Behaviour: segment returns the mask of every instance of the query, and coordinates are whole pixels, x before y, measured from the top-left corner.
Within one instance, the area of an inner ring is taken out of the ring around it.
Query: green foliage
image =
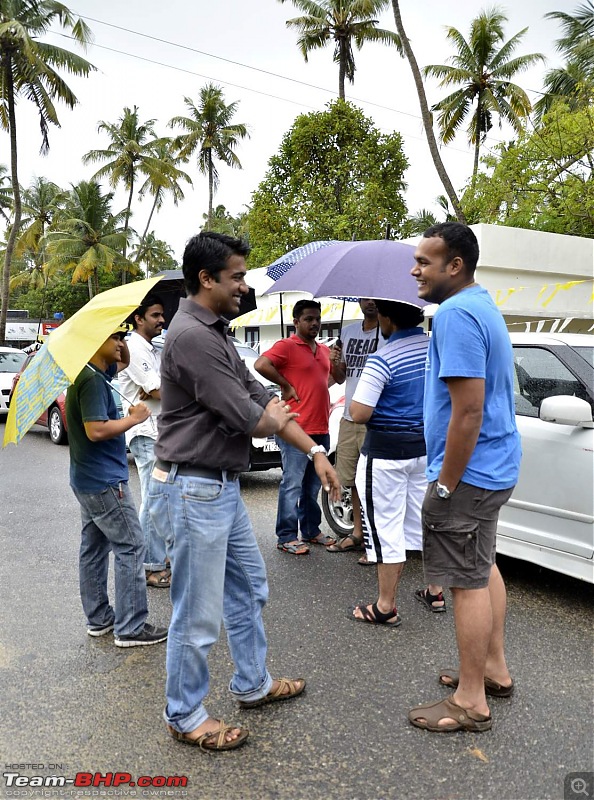
[[[535,105],[536,120],[540,121],[545,112],[550,110],[557,99],[562,98],[573,109],[589,105],[594,97],[594,4],[591,0],[587,1],[577,8],[573,14],[562,12],[551,12],[545,15],[548,18],[558,20],[561,24],[563,35],[555,41],[557,49],[566,59],[564,66],[553,68],[547,72],[544,80],[545,94]]]
[[[345,99],[344,83],[346,77],[352,85],[356,68],[353,50],[353,44],[360,50],[364,43],[373,41],[388,45],[394,45],[402,52],[400,37],[394,32],[378,28],[376,18],[389,4],[389,0],[321,0],[317,3],[313,0],[290,0],[298,9],[304,12],[303,16],[288,20],[286,26],[295,28],[299,33],[298,45],[306,63],[310,51],[325,47],[334,42],[334,62],[339,65],[339,98]]]
[[[463,198],[464,211],[470,223],[484,222],[594,238],[594,107],[572,111],[567,104],[557,103],[544,117],[542,126],[532,132],[525,131],[513,142],[499,146],[497,155],[490,155],[482,160],[488,170],[478,174],[474,190],[469,188]]]
[[[237,238],[248,239],[247,212],[240,212],[237,217],[233,217],[226,209],[224,205],[219,204],[213,211],[210,227],[208,227],[208,214],[203,214],[204,225],[202,226],[202,230],[208,230],[228,235]]]
[[[482,13],[472,21],[468,41],[457,28],[447,28],[447,38],[455,46],[456,54],[449,59],[451,65],[430,65],[424,68],[425,75],[436,77],[440,80],[440,87],[457,86],[456,90],[432,106],[432,111],[439,111],[438,120],[442,141],[447,144],[452,141],[461,126],[469,116],[468,141],[475,146],[475,162],[473,174],[477,171],[480,145],[491,128],[495,117],[508,123],[517,133],[522,129],[521,120],[529,115],[532,107],[526,92],[512,81],[514,75],[545,59],[540,53],[511,57],[528,28],[519,32],[506,42],[504,38],[503,24],[508,20],[502,10],[496,7]]]
[[[251,267],[268,264],[287,251],[310,241],[325,239],[369,239],[382,238],[388,225],[396,236],[407,212],[402,195],[405,187],[403,175],[408,163],[403,151],[400,133],[381,134],[359,108],[348,102],[337,100],[328,105],[326,110],[298,116],[291,130],[284,137],[278,154],[270,159],[266,175],[256,192],[248,216],[249,233],[253,248],[250,260]]]

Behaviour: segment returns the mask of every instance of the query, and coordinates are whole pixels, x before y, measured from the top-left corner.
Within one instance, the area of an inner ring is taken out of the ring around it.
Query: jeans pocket
[[[433,563],[441,562],[454,568],[463,569],[475,568],[477,564],[477,547],[478,521],[470,519],[455,519],[433,514],[424,509],[424,525],[427,530],[424,545],[427,556],[431,556]]]
[[[222,494],[224,485],[222,481],[215,481],[210,479],[196,478],[188,478],[184,481],[182,495],[184,500],[199,502],[211,502],[217,500]]]

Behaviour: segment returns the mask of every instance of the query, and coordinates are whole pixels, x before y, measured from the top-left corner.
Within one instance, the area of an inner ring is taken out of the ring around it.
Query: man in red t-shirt
[[[315,472],[312,460],[314,452],[326,452],[329,445],[328,423],[330,407],[328,385],[332,367],[327,346],[316,342],[321,322],[321,305],[313,300],[299,300],[293,308],[293,317],[296,333],[287,339],[279,340],[256,361],[255,367],[264,377],[280,386],[283,399],[298,413],[297,422],[317,443],[308,456],[277,437],[282,456],[283,475],[279,489],[276,529],[278,549],[291,554],[299,555],[309,553],[309,544],[330,545],[334,540],[320,532],[321,512],[317,499],[321,484]],[[301,541],[299,541],[299,527],[301,531]]]

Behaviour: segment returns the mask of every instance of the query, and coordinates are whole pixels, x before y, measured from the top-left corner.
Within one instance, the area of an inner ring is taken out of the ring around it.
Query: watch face
[[[447,499],[450,495],[450,494],[449,490],[445,487],[438,486],[436,492],[439,497],[443,499]]]

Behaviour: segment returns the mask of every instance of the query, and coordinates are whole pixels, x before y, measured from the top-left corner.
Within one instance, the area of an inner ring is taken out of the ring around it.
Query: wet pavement
[[[413,728],[405,718],[410,707],[448,694],[436,681],[439,668],[457,666],[452,613],[433,615],[413,598],[414,590],[422,585],[420,561],[416,556],[405,566],[398,605],[404,623],[397,629],[371,627],[349,620],[348,609],[356,602],[376,599],[375,570],[357,566],[357,553],[331,555],[316,547],[308,557],[293,557],[275,550],[274,528],[279,471],[243,476],[243,492],[268,569],[271,596],[265,614],[269,644],[269,669],[274,676],[305,677],[309,683],[302,698],[249,711],[239,711],[227,690],[232,665],[224,636],[210,653],[211,689],[206,706],[213,715],[251,727],[249,743],[237,751],[211,756],[169,739],[161,716],[164,703],[165,645],[120,650],[109,635],[96,640],[87,637],[78,592],[77,561],[79,534],[79,508],[68,486],[68,448],[52,446],[46,431],[35,427],[18,446],[0,452],[0,541],[2,549],[0,624],[0,797],[185,797],[207,800],[234,798],[249,800],[528,800],[593,798],[593,587],[517,561],[502,559],[500,565],[508,586],[507,650],[518,691],[511,700],[492,699],[493,731],[481,734],[430,734]],[[1,774],[74,777],[78,773],[100,774],[103,784],[78,787],[36,788]],[[171,613],[167,590],[150,589],[150,620],[165,625]],[[153,788],[130,787],[141,776],[158,777]],[[187,777],[186,787],[166,787],[169,777]],[[105,774],[128,773],[119,788]],[[130,480],[138,497],[138,483],[133,465]]]

